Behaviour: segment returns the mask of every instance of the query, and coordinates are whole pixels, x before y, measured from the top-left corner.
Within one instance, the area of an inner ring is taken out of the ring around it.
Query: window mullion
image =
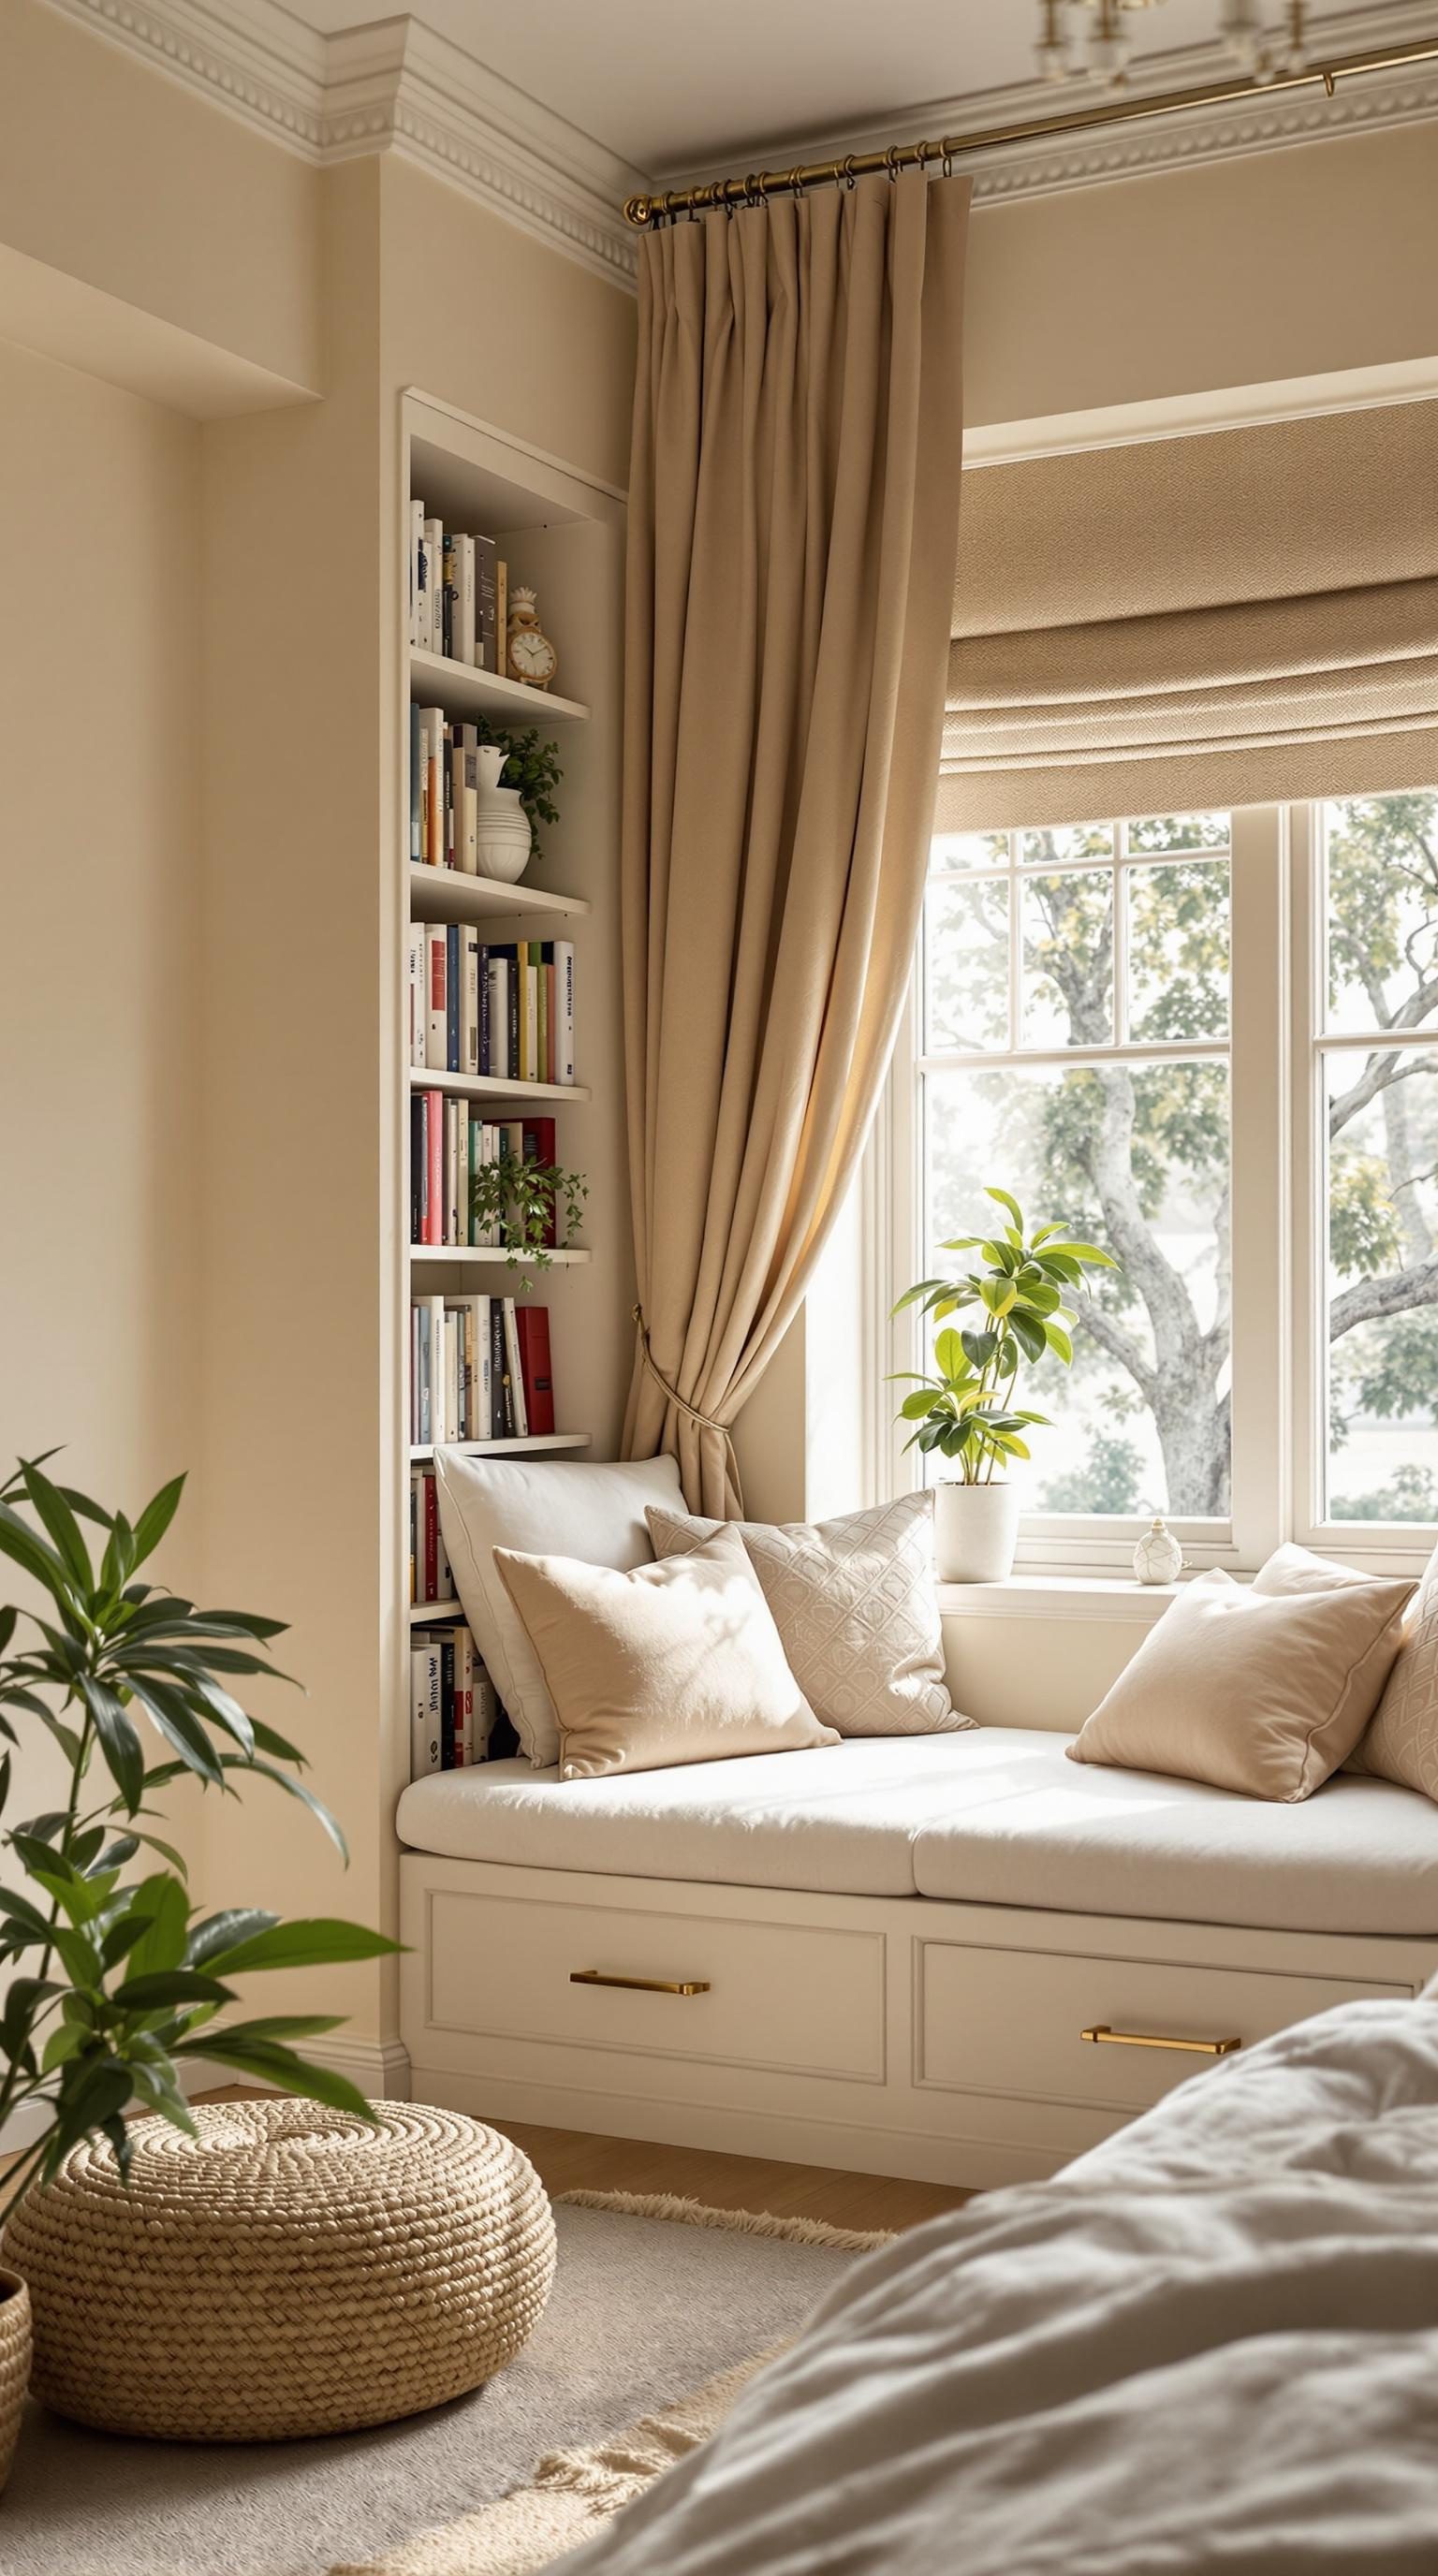
[[[1289,1533],[1292,1518],[1285,1466],[1290,1453],[1290,1378],[1286,1323],[1290,1311],[1288,1199],[1289,1040],[1287,888],[1288,836],[1285,809],[1270,806],[1242,809],[1233,815],[1231,884],[1232,1144],[1231,1212],[1233,1536],[1239,1563],[1256,1567]]]

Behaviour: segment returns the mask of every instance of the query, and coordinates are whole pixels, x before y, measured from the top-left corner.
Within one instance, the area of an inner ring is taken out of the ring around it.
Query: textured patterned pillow
[[[957,1730],[977,1723],[955,1711],[947,1689],[933,1566],[933,1496],[926,1492],[823,1523],[772,1525],[741,1522],[737,1525],[777,1626],[791,1670],[816,1717],[846,1736],[893,1736]],[[725,1524],[650,1506],[646,1515],[656,1556],[663,1559],[700,1548]]]
[[[1410,1787],[1438,1803],[1438,1553],[1436,1549],[1426,1568],[1411,1608],[1405,1638],[1371,1721],[1346,1768]]]

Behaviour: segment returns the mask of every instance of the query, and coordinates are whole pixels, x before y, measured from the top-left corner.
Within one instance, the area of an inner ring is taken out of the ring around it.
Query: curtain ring
[[[759,181],[759,173],[751,173],[746,176],[744,183],[744,196],[746,206],[751,209],[759,208],[763,202],[763,196]]]
[[[800,201],[804,192],[801,177],[801,165],[795,165],[789,174],[788,183],[796,203]]]
[[[888,177],[891,183],[895,182],[899,175],[901,147],[894,145],[889,147],[885,156]]]
[[[946,179],[952,178],[953,172],[953,154],[946,141],[942,151],[941,164],[941,175]]]
[[[857,182],[854,165],[855,157],[851,152],[840,165],[840,175],[847,190],[851,191],[856,187]]]

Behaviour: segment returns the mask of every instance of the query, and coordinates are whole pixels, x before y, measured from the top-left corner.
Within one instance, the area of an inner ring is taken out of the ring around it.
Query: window
[[[1438,973],[1438,791],[1331,804],[1097,821],[1081,827],[941,835],[934,840],[915,993],[892,1084],[885,1147],[890,1291],[958,1266],[943,1240],[975,1231],[989,1181],[1014,1191],[1033,1221],[1056,1218],[1121,1261],[1082,1303],[1072,1372],[1047,1364],[1028,1392],[1055,1428],[1034,1433],[1021,1562],[1125,1567],[1139,1526],[1159,1510],[1177,1526],[1193,1562],[1253,1564],[1285,1535],[1363,1558],[1409,1562],[1438,1518]],[[918,1366],[924,1328],[908,1316],[885,1333],[885,1368]],[[921,1469],[889,1446],[896,1484]]]

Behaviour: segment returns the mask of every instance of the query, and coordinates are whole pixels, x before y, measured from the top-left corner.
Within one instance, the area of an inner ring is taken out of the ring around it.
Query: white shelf
[[[431,1262],[503,1263],[518,1269],[538,1269],[560,1266],[576,1266],[588,1263],[592,1257],[588,1249],[551,1249],[543,1262],[535,1253],[511,1252],[505,1248],[449,1245],[441,1246],[411,1244],[409,1248],[411,1261],[419,1263]]]
[[[509,883],[409,860],[411,918],[418,920],[472,921],[515,916],[558,919],[586,916],[591,908],[586,899],[548,892],[523,881]]]
[[[479,669],[445,656],[411,647],[409,652],[410,700],[443,706],[447,712],[482,713],[525,726],[590,718],[589,706],[491,671]]]
[[[453,1095],[487,1099],[541,1099],[562,1102],[586,1102],[592,1097],[587,1087],[571,1084],[554,1084],[507,1080],[496,1076],[471,1076],[410,1066],[411,1089],[440,1091]]]
[[[516,1438],[458,1442],[445,1442],[439,1445],[471,1455],[497,1456],[583,1450],[591,1446],[591,1435],[587,1433],[553,1434]],[[410,1446],[409,1456],[413,1463],[433,1457],[433,1443]]]
[[[442,1622],[463,1616],[462,1604],[456,1599],[449,1599],[424,1603],[412,1602],[409,1607],[409,1617],[411,1624],[423,1625],[432,1622]]]

